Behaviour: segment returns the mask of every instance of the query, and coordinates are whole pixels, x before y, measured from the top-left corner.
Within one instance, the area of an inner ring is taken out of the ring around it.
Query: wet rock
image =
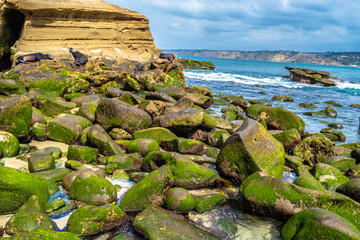
[[[152,121],[150,115],[144,111],[140,109],[134,107],[119,100],[113,99],[105,99],[101,101],[96,110],[96,122],[100,124],[105,130],[112,128],[117,127],[121,128],[129,132],[133,132],[133,131],[147,128],[151,125]]]
[[[331,141],[322,134],[320,133],[318,134],[314,134],[310,136],[303,139],[293,150],[293,155],[300,157],[306,161],[311,167],[313,163],[321,162],[325,162],[325,159],[334,155],[335,148],[334,147]]]
[[[29,129],[31,124],[32,112],[32,104],[29,98],[25,96],[13,96],[15,97],[0,98],[0,130],[9,132],[19,138],[25,138],[29,136]]]
[[[192,161],[188,158],[178,153],[168,152],[151,152],[145,157],[143,162],[142,169],[146,171],[151,171],[157,169],[162,166],[166,165],[171,169],[175,179],[174,186],[183,188],[188,189],[194,189],[208,187],[213,187],[219,185],[221,179],[218,174],[214,171],[205,166],[202,166]]]
[[[335,82],[331,80],[331,78],[330,73],[322,71],[318,71],[310,69],[291,67],[285,67],[286,69],[290,71],[290,80],[293,81],[309,84],[321,84],[325,86],[335,86],[336,84]]]
[[[345,184],[336,189],[336,191],[345,195],[349,197],[358,202],[360,202],[360,178],[356,179],[351,180]]]
[[[42,171],[44,170],[48,170],[55,169],[55,160],[51,155],[45,154],[34,154],[36,155],[32,156],[28,159],[28,163],[29,171],[30,173]]]
[[[102,154],[107,155],[115,155],[125,153],[125,151],[121,149],[121,147],[112,140],[110,136],[100,125],[96,124],[90,128],[90,129],[87,134],[87,140],[91,146],[94,146],[98,148]]]
[[[16,213],[6,224],[5,230],[9,234],[17,234],[25,231],[29,231],[38,229],[42,229],[47,231],[50,230],[55,230],[53,223],[49,217],[45,213],[45,211],[40,200],[38,196],[34,195],[29,197],[27,201],[18,209]]]
[[[283,146],[266,131],[260,124],[253,120],[247,119],[237,132],[227,139],[218,156],[216,165],[219,172],[234,183],[239,184],[248,176],[255,172],[261,172],[268,175],[276,177],[282,177],[285,161],[284,156],[285,154]]]
[[[307,103],[306,102],[298,104],[299,107],[306,108],[317,108],[317,105],[313,103]]]
[[[272,101],[277,101],[290,102],[294,102],[294,98],[290,96],[284,95],[278,95],[271,98]]]
[[[195,205],[195,201],[194,199],[189,193],[186,189],[180,188],[173,188],[169,190],[168,190],[164,198],[164,205],[166,209],[180,211],[190,211],[194,209]]]
[[[71,145],[68,148],[68,153],[67,158],[70,160],[77,160],[84,163],[90,164],[96,161],[99,151],[97,148],[93,148],[85,146]]]
[[[8,132],[2,131],[0,131],[0,153],[2,153],[2,157],[12,157],[18,154],[20,147],[18,139],[12,134]]]
[[[86,236],[93,235],[100,232],[105,232],[115,227],[123,224],[127,221],[127,217],[124,213],[118,206],[111,204],[106,204],[101,206],[85,205],[79,208],[72,213],[67,223],[67,231],[74,234],[78,236]]]
[[[94,173],[90,171],[86,171],[88,172],[83,172],[79,173],[73,181],[70,187],[69,194],[69,198],[73,200],[77,200],[88,204],[97,205],[101,205],[115,201],[117,196],[117,192],[115,187],[109,181]]]
[[[208,239],[206,240],[217,239],[210,235],[190,224],[186,222],[173,217],[163,210],[152,206],[149,206],[142,212],[137,215],[133,223],[135,231],[139,233],[143,236],[148,239],[171,239],[175,240],[184,239]],[[158,224],[154,224],[155,221]]]
[[[217,206],[220,206],[224,204],[228,199],[225,195],[221,194],[208,194],[210,195],[205,195],[197,197],[195,201],[195,210],[198,212],[202,213],[213,209]]]
[[[360,204],[351,199],[350,198],[338,193],[327,191],[321,191],[304,188],[298,186],[281,179],[269,177],[262,177],[258,174],[253,174],[246,179],[240,187],[240,191],[245,200],[245,209],[250,212],[262,215],[271,216],[283,220],[287,219],[294,215],[301,210],[311,208],[321,208],[338,214],[346,219],[358,228],[360,227],[360,220],[357,216],[358,212],[360,212]]]
[[[335,102],[336,101],[330,100],[332,101],[325,101],[324,103],[330,104],[331,105],[335,107],[344,107],[342,105]]]
[[[344,218],[335,213],[321,209],[317,208],[312,208],[310,209],[302,210],[287,221],[282,230],[282,235],[284,240],[299,239],[345,239],[354,240],[360,238],[360,233],[358,229],[351,223]]]
[[[149,174],[136,184],[126,193],[124,197],[120,203],[119,207],[126,212],[135,212],[144,210],[147,207],[151,205],[162,205],[163,194],[172,186],[174,181],[174,177],[169,167],[163,166]]]
[[[169,130],[165,128],[159,127],[153,127],[155,128],[151,128],[142,130],[135,131],[133,134],[134,139],[138,139],[143,138],[153,139],[160,143],[163,141],[170,141],[176,138],[177,138],[177,136]]]

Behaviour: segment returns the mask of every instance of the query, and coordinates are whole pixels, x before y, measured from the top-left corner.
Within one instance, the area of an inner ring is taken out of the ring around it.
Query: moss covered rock
[[[314,239],[333,240],[342,239],[347,240],[351,240],[360,239],[360,233],[358,229],[352,224],[344,218],[335,213],[321,209],[317,208],[312,208],[310,209],[302,210],[288,220],[282,230],[282,236],[284,240],[310,240]]]
[[[88,204],[97,205],[101,205],[115,201],[117,197],[117,192],[115,187],[107,180],[96,174],[89,172],[83,172],[78,175],[71,184],[69,194],[69,198],[73,200],[77,200]]]
[[[131,134],[120,128],[113,128],[109,133],[109,135],[113,138],[111,139],[118,140],[132,140],[133,138],[133,136]]]
[[[247,119],[237,132],[227,139],[218,156],[216,164],[217,168],[221,174],[233,182],[239,184],[248,176],[255,172],[262,172],[271,176],[277,177],[281,177],[283,173],[285,160],[284,157],[285,154],[283,146],[266,131],[260,124],[253,120]]]
[[[36,122],[32,127],[32,134],[35,138],[36,140],[41,141],[45,141],[47,137],[46,135],[47,133],[47,125],[43,123],[40,123]]]
[[[20,95],[26,93],[26,89],[19,83],[15,80],[11,79],[0,79],[0,93],[1,93],[8,96],[13,95]]]
[[[299,107],[306,108],[317,108],[317,105],[313,103],[307,103],[306,102],[298,104]]]
[[[283,144],[284,147],[287,152],[289,151],[301,142],[301,136],[299,132],[295,129],[290,129],[292,130],[287,130],[280,133],[279,133],[272,135],[273,137]]]
[[[54,187],[57,188],[54,182],[50,181],[34,175],[10,168],[1,165],[0,170],[0,213],[3,214],[15,212],[19,207],[23,205],[28,198],[33,195],[38,196],[41,204],[45,204],[48,200],[51,192],[53,194],[55,190]]]
[[[149,153],[153,151],[159,151],[160,149],[159,145],[157,141],[153,139],[143,138],[141,138],[133,140],[127,144],[127,152],[130,153],[140,153],[143,157],[147,155]]]
[[[201,107],[205,109],[211,106],[212,102],[212,98],[208,96],[203,95],[194,93],[187,93],[185,96],[190,99],[196,105]]]
[[[20,233],[25,231],[29,231],[38,229],[49,230],[54,230],[54,226],[52,221],[46,214],[41,202],[40,201],[38,196],[34,195],[29,197],[27,201],[20,207],[16,213],[6,224],[6,232],[9,234],[15,234]]]
[[[170,210],[185,211],[190,211],[194,209],[195,205],[195,201],[194,199],[189,193],[186,189],[180,188],[173,188],[169,190],[168,190],[164,198],[164,204],[165,208]]]
[[[119,145],[114,142],[110,136],[100,125],[96,124],[91,127],[87,133],[87,142],[88,142],[93,146],[97,147],[102,154],[107,155],[115,155],[125,153],[125,152]]]
[[[55,240],[80,240],[82,239],[73,234],[68,232],[67,232],[47,231],[42,229],[37,229],[39,230],[28,231],[30,232],[24,232],[17,234],[16,234],[11,237],[6,237],[1,239],[6,240],[27,240],[31,239],[44,240],[50,240],[48,239]]]
[[[0,107],[1,105],[0,114],[0,130],[9,132],[18,137],[27,137],[29,134],[29,129],[31,124],[32,112],[32,104],[30,99],[23,95],[21,96],[17,96],[4,98],[0,98]]]
[[[165,150],[171,151],[178,152],[182,154],[198,154],[202,155],[202,153],[204,149],[204,145],[202,142],[192,139],[188,139],[179,137],[169,141],[163,141],[161,145]]]
[[[340,170],[340,171],[344,173],[348,171],[351,168],[355,166],[356,162],[357,161],[353,158],[340,156],[334,156],[329,158],[325,161],[328,162],[331,166],[335,167]]]
[[[70,169],[64,168],[58,168],[50,170],[45,170],[38,172],[31,173],[39,177],[50,180],[56,182],[61,182],[64,176],[71,172]]]
[[[8,132],[2,131],[0,131],[0,155],[2,152],[2,156],[5,157],[12,157],[18,154],[20,147],[18,139],[12,134]]]
[[[96,121],[106,130],[111,128],[118,127],[130,132],[137,130],[148,128],[152,122],[150,115],[144,111],[140,109],[134,107],[119,100],[113,99],[105,99],[100,102],[97,108],[95,113]]]
[[[203,70],[215,70],[215,66],[212,62],[208,61],[200,61],[191,59],[183,58],[182,58],[177,60],[179,62],[183,65],[184,69],[188,69]]]
[[[172,217],[162,209],[149,206],[142,212],[137,215],[133,223],[135,231],[139,233],[147,239],[166,239],[170,240],[201,239],[208,240],[216,238],[208,234],[196,227],[184,221]]]
[[[208,138],[207,139],[207,143],[212,146],[220,147],[223,146],[227,138],[224,138],[224,135],[228,137],[230,137],[230,133],[227,131],[222,129],[214,128],[213,128],[209,134]]]
[[[107,162],[107,164],[105,168],[105,171],[109,174],[113,173],[114,171],[118,169],[122,169],[126,171],[139,171],[141,167],[142,163],[142,159],[140,154],[138,153],[134,153],[130,154],[124,154],[116,155],[108,157]]]
[[[138,105],[138,108],[145,111],[146,112],[150,115],[152,119],[156,118],[156,117],[164,114],[166,107],[166,106],[165,102],[157,100],[145,100]]]
[[[360,178],[356,179],[354,179],[350,181],[338,188],[337,189],[336,191],[345,195],[349,197],[358,202],[360,202]]]
[[[174,177],[169,167],[163,166],[149,174],[140,181],[133,186],[129,191],[127,191],[119,206],[122,210],[132,212],[142,211],[143,210],[150,205],[161,205],[164,193],[172,186],[174,181]]]
[[[85,146],[74,145],[70,145],[68,148],[68,153],[67,158],[70,160],[76,160],[81,161],[81,162],[90,164],[96,161],[99,151],[97,148],[93,148]]]
[[[186,93],[193,93],[207,96],[213,98],[213,94],[211,90],[209,88],[201,86],[187,86],[189,87],[185,87],[184,89]]]
[[[160,142],[165,141],[170,141],[176,138],[177,138],[177,136],[169,130],[165,128],[159,127],[154,127],[156,128],[152,128],[141,130],[135,131],[133,134],[134,139],[138,139],[143,138],[153,139],[160,143]]]
[[[360,229],[360,220],[358,217],[360,210],[360,204],[349,198],[341,194],[329,191],[321,191],[303,188],[278,178],[266,177],[262,177],[257,173],[250,176],[244,181],[240,187],[241,196],[245,199],[245,208],[252,212],[263,215],[270,216],[283,220],[289,218],[301,210],[311,208],[321,208],[338,214],[346,219]]]
[[[205,166],[197,164],[188,158],[183,155],[177,153],[171,152],[150,152],[144,159],[142,169],[146,171],[151,171],[160,167],[166,165],[171,168],[175,179],[174,186],[181,187],[188,189],[192,189],[208,187],[212,187],[218,185],[221,180],[218,174],[214,171]]]
[[[271,98],[272,101],[278,101],[289,102],[293,102],[294,100],[294,98],[290,96],[286,95],[278,95]]]
[[[170,96],[177,100],[178,100],[184,96],[185,96],[185,91],[181,88],[171,87],[167,87],[169,88],[163,88],[159,89],[160,94],[161,93],[165,93]]]
[[[310,136],[303,139],[293,150],[293,155],[303,158],[310,166],[314,163],[319,162],[325,162],[325,159],[334,155],[335,148],[334,147],[331,141],[322,134],[320,133],[318,134],[314,134]]]
[[[297,177],[293,183],[294,184],[299,186],[302,187],[316,190],[325,191],[326,189],[318,180],[307,171],[305,171],[301,173],[299,177]]]
[[[47,154],[36,154],[28,158],[28,165],[29,171],[30,173],[37,172],[45,170],[48,170],[55,169],[55,160],[51,155]]]
[[[55,115],[63,113],[69,113],[70,111],[71,110],[76,107],[76,103],[63,101],[61,100],[46,100],[43,104],[42,114],[49,116],[50,115]]]
[[[125,222],[127,218],[123,211],[117,206],[112,204],[106,204],[101,206],[85,205],[82,206],[72,213],[67,223],[67,231],[76,235],[79,236],[93,235],[100,232],[105,232],[117,226],[119,226]]]
[[[225,195],[221,194],[208,194],[210,195],[205,195],[197,197],[195,201],[195,210],[200,213],[211,210],[217,206],[219,206],[225,203],[228,199]]]

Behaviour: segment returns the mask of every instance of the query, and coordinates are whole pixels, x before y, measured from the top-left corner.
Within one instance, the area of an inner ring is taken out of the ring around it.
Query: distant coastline
[[[175,49],[166,50],[165,51],[174,53],[179,55],[199,57],[210,57],[215,58],[236,59],[262,61],[279,62],[298,63],[313,64],[324,65],[345,66],[360,67],[360,52],[311,52],[281,51],[244,51],[222,50],[197,50]]]

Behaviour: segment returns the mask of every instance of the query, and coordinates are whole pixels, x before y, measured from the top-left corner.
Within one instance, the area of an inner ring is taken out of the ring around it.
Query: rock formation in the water
[[[71,59],[72,57],[69,51],[70,46],[87,55],[113,58],[125,58],[142,62],[150,60],[162,52],[154,45],[153,37],[150,31],[148,18],[136,12],[103,2],[102,0],[50,0],[46,1],[32,0],[0,0],[0,59],[5,65],[10,63],[10,56],[16,57],[24,54],[37,52],[48,53],[58,58],[67,59]],[[0,70],[6,67],[0,66]]]
[[[289,77],[291,81],[299,82],[309,84],[321,84],[325,86],[335,86],[336,84],[335,82],[330,79],[333,79],[337,77],[332,77],[329,72],[319,71],[314,70],[310,69],[291,67],[284,67],[290,72],[290,76]]]

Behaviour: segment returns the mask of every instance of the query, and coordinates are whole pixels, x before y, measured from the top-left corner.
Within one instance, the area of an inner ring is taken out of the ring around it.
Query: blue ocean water
[[[313,133],[320,132],[320,130],[328,126],[320,121],[326,121],[340,123],[345,127],[341,130],[347,137],[346,142],[360,142],[360,135],[358,134],[359,126],[360,108],[350,108],[350,104],[360,104],[360,68],[303,64],[272,62],[230,59],[206,58],[187,56],[178,56],[199,60],[204,60],[213,62],[216,67],[216,71],[196,70],[185,70],[186,81],[188,86],[205,86],[209,88],[216,94],[234,95],[238,96],[242,95],[246,100],[255,99],[259,100],[263,99],[275,106],[281,106],[300,115],[306,123],[306,131]],[[290,72],[283,67],[288,66],[314,69],[320,71],[326,71],[342,80],[337,82],[337,86],[331,87],[324,87],[320,85],[311,85],[293,82],[286,78],[282,78],[283,75],[288,75]],[[334,107],[338,114],[337,118],[319,118],[304,115],[304,112],[323,110],[327,106],[326,101],[334,101],[344,106],[342,107]],[[276,95],[290,95],[294,97],[294,102],[288,102],[272,101],[271,98]],[[319,107],[314,109],[304,108],[299,107],[298,103],[307,102],[314,103]],[[266,94],[259,94],[260,90],[266,92]],[[260,84],[262,87],[256,87],[255,84]]]

